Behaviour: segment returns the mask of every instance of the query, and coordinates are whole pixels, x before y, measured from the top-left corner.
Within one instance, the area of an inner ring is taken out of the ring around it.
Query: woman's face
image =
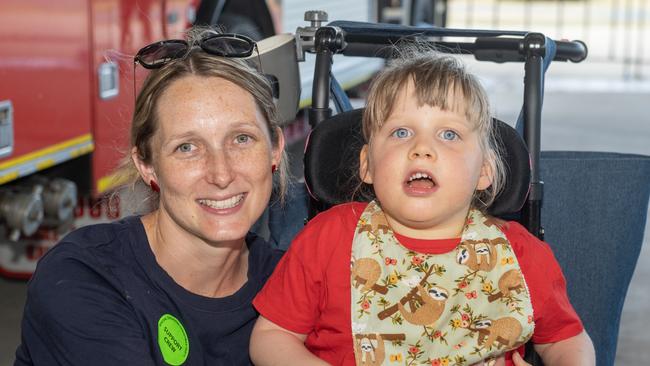
[[[163,219],[169,218],[172,223],[182,230],[206,241],[214,243],[242,240],[268,204],[272,188],[272,165],[279,165],[284,140],[273,147],[265,120],[258,110],[251,94],[229,81],[215,77],[207,78],[187,76],[172,83],[159,99],[156,112],[158,117],[158,128],[152,140],[153,162],[151,166],[138,164],[146,183],[153,179],[160,185],[160,198],[159,213]]]

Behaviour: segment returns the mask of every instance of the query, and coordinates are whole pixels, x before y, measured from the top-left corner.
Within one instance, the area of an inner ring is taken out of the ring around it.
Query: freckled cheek
[[[271,175],[271,157],[266,149],[258,149],[256,150],[232,154],[231,159],[233,163],[233,168],[251,177],[261,178]]]
[[[188,184],[197,178],[201,177],[205,172],[205,167],[202,163],[184,161],[182,162],[168,164],[160,169],[158,173],[158,179],[162,180],[163,183],[170,187],[181,187]]]

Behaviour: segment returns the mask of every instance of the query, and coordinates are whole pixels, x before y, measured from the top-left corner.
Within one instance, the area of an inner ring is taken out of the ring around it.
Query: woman
[[[142,48],[135,60],[144,67],[154,69],[147,78],[137,99],[131,131],[131,157],[121,171],[132,178],[134,186],[149,185],[155,209],[140,217],[133,216],[114,223],[84,227],[68,235],[42,259],[30,283],[22,327],[22,342],[17,351],[17,365],[205,365],[249,365],[248,344],[251,330],[256,317],[251,301],[272,271],[279,257],[263,240],[248,232],[263,212],[271,197],[274,174],[281,183],[280,196],[285,178],[284,141],[278,123],[271,90],[265,78],[246,65],[240,57],[252,54],[254,43],[246,38],[204,32],[189,37],[188,42],[164,41]]]

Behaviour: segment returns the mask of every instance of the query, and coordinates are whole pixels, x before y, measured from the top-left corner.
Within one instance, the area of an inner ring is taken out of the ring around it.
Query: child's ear
[[[492,160],[488,158],[485,158],[481,168],[479,179],[477,185],[476,190],[480,191],[488,188],[492,185],[494,174],[494,164]]]
[[[362,181],[367,184],[371,184],[373,183],[372,179],[372,175],[370,170],[368,158],[368,144],[364,144],[360,152],[359,161],[359,175]]]

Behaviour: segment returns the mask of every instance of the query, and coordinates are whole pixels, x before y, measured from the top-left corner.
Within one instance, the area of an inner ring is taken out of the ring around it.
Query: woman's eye
[[[395,130],[394,130],[391,136],[399,138],[404,138],[408,137],[412,135],[412,132],[409,130],[405,128],[399,128]]]
[[[177,148],[177,150],[184,153],[189,152],[191,152],[194,148],[194,146],[190,143],[181,143]]]
[[[459,138],[459,136],[455,131],[451,130],[443,130],[440,135],[442,139],[447,140],[451,140],[449,141],[455,140]]]
[[[239,144],[245,144],[251,141],[252,139],[252,137],[248,135],[244,134],[243,134],[236,136],[235,141]]]

